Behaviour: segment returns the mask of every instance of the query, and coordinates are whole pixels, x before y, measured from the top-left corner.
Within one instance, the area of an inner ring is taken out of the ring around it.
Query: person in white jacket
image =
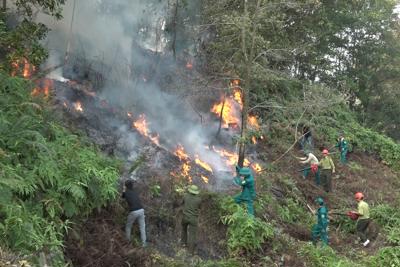
[[[305,164],[309,164],[309,167],[305,167],[302,171],[303,171],[303,178],[306,179],[311,170],[315,177],[315,183],[318,185],[320,185],[320,172],[318,167],[319,163],[319,161],[318,159],[313,153],[309,152],[307,153],[307,157],[295,157],[300,160],[300,163]]]

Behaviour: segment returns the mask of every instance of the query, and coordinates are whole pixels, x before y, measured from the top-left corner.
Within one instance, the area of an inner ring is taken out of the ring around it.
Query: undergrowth
[[[102,207],[116,196],[117,162],[103,156],[92,146],[81,137],[71,134],[52,118],[51,113],[46,107],[45,100],[38,98],[32,99],[30,95],[31,86],[27,81],[0,73],[0,190],[0,243],[16,251],[33,254],[43,252],[47,255],[51,255],[53,266],[63,263],[62,248],[64,237],[74,216],[87,216],[93,209]]]
[[[222,223],[228,226],[227,233],[227,244],[230,255],[234,257],[242,254],[243,253],[253,253],[262,248],[262,244],[268,240],[274,238],[274,228],[272,224],[264,221],[256,217],[250,217],[248,213],[241,207],[237,203],[236,205],[231,197],[226,197],[221,200],[220,208],[222,212],[221,219]]]

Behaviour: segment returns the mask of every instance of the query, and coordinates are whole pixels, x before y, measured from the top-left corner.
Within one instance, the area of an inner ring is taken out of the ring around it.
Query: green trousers
[[[238,204],[240,204],[244,202],[247,204],[247,211],[249,214],[250,215],[254,217],[254,212],[253,199],[249,198],[244,198],[243,199],[242,194],[240,194],[234,197],[234,201]]]
[[[356,227],[358,236],[359,236],[362,242],[364,242],[368,239],[367,234],[367,229],[369,225],[370,221],[370,219],[359,219],[357,222]]]
[[[182,230],[181,241],[183,245],[187,245],[189,252],[193,254],[195,250],[197,242],[197,235],[198,225],[197,221],[190,221],[185,218],[183,218],[182,223]]]
[[[331,192],[332,190],[332,170],[330,169],[323,169],[322,168],[320,177],[321,179],[321,184],[323,187],[325,192]]]
[[[348,151],[346,150],[344,150],[340,152],[340,162],[343,164],[347,164],[347,153]]]
[[[319,224],[315,224],[314,226],[313,224],[311,235],[313,244],[316,244],[318,240],[319,237],[325,245],[328,245],[328,236],[326,227],[323,226]]]
[[[314,177],[315,179],[315,183],[318,185],[320,185],[320,172],[319,168],[315,174],[314,173],[315,177]],[[304,178],[308,178],[307,177],[311,170],[311,168],[306,168],[303,170],[303,174]]]

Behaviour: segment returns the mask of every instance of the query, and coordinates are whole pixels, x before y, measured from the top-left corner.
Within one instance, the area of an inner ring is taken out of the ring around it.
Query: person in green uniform
[[[321,179],[321,183],[325,191],[328,192],[332,191],[332,174],[335,173],[335,166],[332,159],[329,155],[329,151],[326,149],[322,150],[323,157],[319,163],[319,166],[321,170],[321,174],[320,175]]]
[[[318,197],[314,200],[319,206],[319,207],[316,213],[317,217],[317,224],[315,224],[312,228],[312,234],[311,232],[312,240],[313,244],[316,245],[318,240],[318,236],[320,238],[324,245],[328,245],[328,236],[327,229],[329,220],[328,219],[328,210],[325,205],[324,201],[322,197]]]
[[[234,197],[235,202],[239,204],[243,202],[247,203],[247,211],[249,215],[254,217],[254,211],[253,202],[256,196],[254,178],[250,169],[247,167],[240,168],[239,166],[236,166],[237,175],[234,179],[234,183],[242,187],[242,192]],[[243,181],[241,178],[239,177],[243,177]]]
[[[369,206],[364,200],[364,196],[362,192],[359,192],[355,193],[355,198],[358,203],[358,208],[357,212],[352,212],[357,214],[358,216],[356,227],[358,236],[359,236],[364,247],[366,247],[370,242],[370,241],[367,236],[367,229],[370,223],[370,217]]]
[[[196,185],[192,185],[188,187],[187,193],[184,196],[183,203],[184,205],[183,209],[182,228],[182,232],[181,239],[182,245],[187,246],[190,253],[194,254],[197,241],[198,218],[201,201],[201,197],[199,196],[200,190]]]
[[[338,140],[338,144],[337,142],[336,147],[338,147],[340,152],[340,162],[343,164],[347,164],[347,159],[348,147],[348,143],[345,139],[343,135],[340,135]]]

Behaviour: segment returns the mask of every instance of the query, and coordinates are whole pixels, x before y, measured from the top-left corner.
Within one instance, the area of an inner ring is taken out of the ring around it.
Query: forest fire
[[[49,79],[44,79],[39,82],[39,86],[34,88],[31,93],[31,96],[37,97],[36,96],[42,95],[46,98],[48,97],[50,93],[50,89],[52,89],[53,85],[53,80]]]
[[[185,162],[182,166],[181,176],[182,174],[182,176],[187,178],[190,183],[192,182],[192,177],[190,175],[191,166],[190,166],[189,162]]]
[[[255,164],[251,164],[251,167],[258,173],[262,171],[262,170],[261,166],[257,163],[253,163]]]
[[[195,155],[195,163],[208,171],[212,173],[213,173],[213,171],[210,165],[205,162],[201,160],[200,160],[198,155]]]
[[[250,116],[252,115],[248,116],[248,122],[249,126],[250,126],[255,129],[258,130],[260,129],[260,126],[256,117],[257,116]]]
[[[201,177],[204,183],[208,184],[209,182],[209,178],[207,176],[201,175]]]
[[[189,158],[189,157],[185,151],[183,146],[180,144],[178,144],[176,150],[175,149],[174,154],[178,157],[180,161],[185,160],[185,161],[190,159]]]
[[[31,77],[32,73],[36,70],[35,66],[34,66],[31,64],[29,62],[26,58],[22,58],[21,60],[17,60],[11,63],[12,70],[11,72],[11,76],[15,76],[19,74],[23,75],[21,76],[27,79]]]
[[[223,125],[225,128],[236,125],[236,126],[240,125],[240,120],[239,115],[237,109],[237,103],[231,98],[225,98],[225,104],[223,99],[220,103],[214,104],[212,108],[211,107],[211,112],[215,114],[219,117],[221,114],[221,110],[222,112],[222,117]]]
[[[149,138],[152,142],[159,146],[160,145],[159,140],[159,135],[157,134],[153,134],[149,132],[148,124],[147,122],[144,114],[141,114],[139,117],[132,125],[138,132],[144,136]]]
[[[78,101],[73,104],[75,110],[78,112],[82,113],[84,111],[83,108],[83,107],[80,101]]]

